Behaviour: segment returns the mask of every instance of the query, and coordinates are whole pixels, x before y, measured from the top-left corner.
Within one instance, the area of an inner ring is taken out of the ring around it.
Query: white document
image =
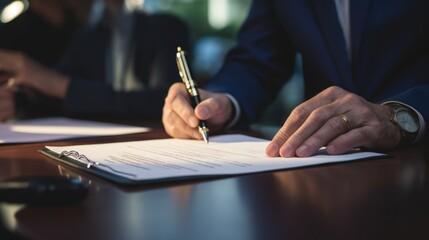
[[[218,175],[226,175],[250,173],[328,163],[384,156],[384,154],[369,152],[357,152],[341,155],[327,155],[320,151],[320,155],[304,158],[270,158],[265,155],[265,149],[269,141],[238,134],[224,135],[211,137],[209,145],[200,140],[163,139],[88,145],[63,146],[63,147],[46,146],[46,148],[58,154],[64,153],[70,159],[81,162],[102,171],[134,181],[143,181],[173,178],[183,178]]]
[[[11,122],[0,124],[0,144],[13,143],[23,143],[48,141],[82,137],[99,136],[118,135],[145,132],[150,130],[149,128],[99,122],[79,120],[59,117],[53,118],[44,118]]]

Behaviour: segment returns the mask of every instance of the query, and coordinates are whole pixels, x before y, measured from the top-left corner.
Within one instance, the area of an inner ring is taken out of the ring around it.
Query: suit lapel
[[[372,79],[364,75],[367,63],[363,62],[365,52],[361,50],[362,41],[363,41],[364,30],[367,20],[368,10],[370,6],[371,0],[361,0],[355,1],[351,0],[350,5],[350,20],[352,35],[351,37],[352,41],[352,72],[354,81],[361,83],[358,86],[357,91],[361,96],[366,97],[368,93],[372,91],[372,88],[376,86],[374,83],[368,82]]]
[[[353,62],[355,62],[359,55],[359,50],[362,39],[362,35],[366,20],[367,14],[371,0],[350,0],[350,16],[352,36],[351,35],[352,43],[352,56]]]
[[[334,63],[337,72],[339,76],[339,80],[331,79],[338,85],[347,89],[355,89],[353,84],[350,64],[347,53],[346,45],[342,29],[339,23],[336,9],[334,0],[311,0],[314,14],[317,20],[317,22],[322,33],[326,45]]]

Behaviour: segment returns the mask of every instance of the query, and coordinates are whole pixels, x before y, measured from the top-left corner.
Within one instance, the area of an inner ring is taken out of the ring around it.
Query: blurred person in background
[[[7,49],[24,53],[29,57],[46,66],[51,66],[57,62],[65,52],[76,30],[87,23],[91,5],[93,0],[30,0],[27,10],[11,21],[0,25],[0,49]]]
[[[38,62],[24,54],[13,51],[0,50],[0,69],[4,78],[8,79],[8,85],[2,88],[7,91],[18,86],[20,90],[13,101],[9,100],[7,94],[0,94],[0,109],[7,109],[0,116],[3,121],[19,112],[24,112],[26,116],[63,115],[82,118],[137,119],[160,119],[164,98],[170,85],[176,81],[180,81],[175,60],[175,55],[177,46],[189,47],[189,35],[187,26],[179,19],[173,16],[164,14],[148,14],[142,11],[142,1],[128,0],[105,0],[94,2],[88,25],[77,33],[71,42],[67,51],[55,68],[47,68]]]

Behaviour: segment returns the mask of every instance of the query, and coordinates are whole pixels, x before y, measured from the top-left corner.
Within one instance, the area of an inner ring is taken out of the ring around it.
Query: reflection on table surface
[[[395,151],[390,158],[369,160],[231,177],[143,185],[130,187],[117,185],[73,168],[55,162],[37,153],[37,149],[43,146],[43,143],[12,146],[3,146],[0,152],[0,179],[20,175],[58,175],[80,179],[89,186],[90,194],[84,202],[76,206],[24,207],[17,208],[3,203],[2,210],[9,212],[3,215],[13,216],[15,223],[12,230],[37,239],[251,239],[283,239],[287,238],[340,239],[376,239],[383,238],[396,239],[428,237],[429,211],[428,150],[423,146]],[[157,132],[126,136],[104,140],[130,140],[166,137],[165,133]],[[92,141],[101,141],[92,139],[68,141],[63,144],[86,144]]]

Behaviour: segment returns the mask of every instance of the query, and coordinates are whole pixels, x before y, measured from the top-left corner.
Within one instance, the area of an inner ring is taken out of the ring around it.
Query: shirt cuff
[[[228,98],[232,104],[233,110],[233,116],[231,117],[227,123],[226,128],[227,129],[229,129],[235,126],[240,118],[241,114],[241,111],[240,106],[237,100],[231,95],[227,93],[224,94],[228,97]]]
[[[417,143],[418,142],[422,139],[425,134],[426,130],[426,124],[423,117],[421,113],[411,106],[402,102],[396,101],[387,101],[382,103],[383,104],[390,103],[394,103],[403,105],[413,110],[418,116],[419,120],[419,124],[420,128],[416,138],[412,143],[413,144]]]

